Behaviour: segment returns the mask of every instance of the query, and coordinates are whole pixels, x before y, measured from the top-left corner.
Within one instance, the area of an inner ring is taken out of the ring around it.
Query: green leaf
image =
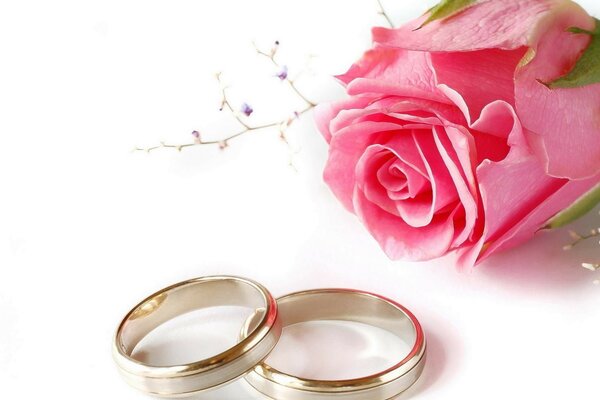
[[[430,10],[430,14],[428,18],[418,29],[419,29],[430,23],[436,20],[446,18],[454,15],[462,11],[475,3],[478,0],[442,0],[441,2]]]
[[[600,83],[600,21],[596,18],[596,27],[593,32],[583,29],[575,27],[569,28],[568,31],[574,34],[582,34],[591,35],[591,39],[590,43],[571,71],[565,75],[549,83],[545,83],[550,89],[563,88],[576,88],[586,86],[591,84]]]
[[[579,199],[572,205],[555,216],[547,223],[545,228],[550,229],[554,229],[562,227],[582,217],[593,209],[596,205],[600,204],[600,184],[599,184]]]

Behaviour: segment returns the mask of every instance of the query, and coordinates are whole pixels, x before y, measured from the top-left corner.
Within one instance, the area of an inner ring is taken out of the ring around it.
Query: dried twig
[[[279,42],[275,42],[275,45],[271,51],[267,53],[261,50],[257,47],[255,43],[253,43],[255,49],[258,54],[270,60],[272,64],[278,68],[282,68],[283,66],[277,62],[275,57],[277,52],[277,49],[279,45]],[[307,99],[296,86],[295,81],[290,78],[287,75],[282,79],[287,82],[293,91],[308,105],[313,107],[317,104]]]
[[[236,110],[230,101],[227,95],[227,87],[223,85],[221,78],[221,74],[216,74],[220,84],[222,97],[221,106],[221,110],[226,109],[235,119],[242,128],[238,131],[216,140],[204,140],[201,133],[197,131],[191,132],[194,138],[193,142],[181,144],[172,144],[161,142],[157,145],[145,148],[139,147],[134,148],[135,151],[151,152],[158,149],[165,148],[174,149],[178,151],[191,147],[202,145],[217,145],[222,149],[226,148],[231,140],[251,132],[269,129],[278,128],[280,133],[280,137],[285,143],[289,145],[285,133],[286,129],[298,118],[308,112],[316,106],[316,103],[308,98],[297,86],[295,80],[290,78],[287,73],[287,67],[279,63],[276,58],[279,42],[276,42],[269,52],[259,49],[255,44],[254,46],[258,55],[265,57],[275,66],[279,69],[277,77],[288,84],[290,88],[306,105],[303,109],[294,112],[292,117],[260,125],[253,125],[249,123],[243,112]],[[384,17],[391,28],[394,28],[394,24],[390,17],[383,6],[381,0],[377,0],[379,8],[379,14]],[[252,112],[251,108],[248,113]]]
[[[172,144],[161,142],[158,145],[144,148],[140,147],[133,148],[136,151],[151,152],[158,149],[165,148],[174,149],[178,151],[191,147],[202,145],[217,145],[222,149],[226,148],[231,140],[251,132],[269,129],[279,128],[280,138],[289,146],[285,133],[286,129],[298,118],[308,112],[316,106],[316,103],[308,98],[297,86],[295,80],[290,78],[287,73],[287,66],[280,64],[276,58],[279,42],[276,42],[269,52],[259,49],[255,44],[254,46],[258,55],[265,57],[275,66],[279,69],[277,77],[288,84],[290,88],[306,105],[303,109],[294,112],[292,117],[260,125],[253,125],[248,122],[246,117],[253,111],[249,108],[245,117],[243,112],[236,110],[230,101],[227,95],[227,87],[223,85],[221,78],[221,74],[216,74],[220,84],[222,97],[221,106],[221,110],[226,109],[235,119],[241,127],[239,131],[233,133],[216,140],[204,140],[201,133],[197,131],[192,132],[194,139],[192,143],[176,144]],[[381,0],[377,0],[379,8],[379,14],[384,17],[391,28],[394,28],[394,24],[390,17],[383,6]]]
[[[151,152],[158,149],[165,148],[170,148],[180,151],[186,148],[202,145],[217,145],[223,149],[227,147],[230,141],[247,133],[263,130],[275,128],[279,129],[281,139],[287,143],[285,132],[288,127],[292,125],[294,121],[315,107],[316,103],[308,99],[297,87],[295,81],[288,77],[287,72],[287,68],[279,63],[276,58],[279,42],[275,42],[275,44],[269,52],[264,51],[255,46],[256,51],[258,55],[268,58],[273,65],[280,69],[277,77],[288,84],[292,91],[302,100],[306,103],[305,107],[298,111],[293,112],[291,116],[285,119],[259,125],[253,125],[248,122],[243,112],[237,111],[229,100],[227,92],[228,87],[224,85],[221,78],[221,73],[217,74],[217,79],[220,83],[222,99],[221,102],[221,110],[227,110],[242,128],[238,131],[217,140],[204,140],[200,132],[196,131],[192,133],[194,137],[194,141],[190,143],[180,144],[170,144],[162,142],[158,145],[146,148],[136,147],[133,151],[138,151]],[[253,111],[249,109],[248,115]]]
[[[600,237],[600,228],[594,228],[587,234],[580,234],[574,231],[569,231],[570,236],[573,240],[573,242],[563,247],[566,250],[571,250],[576,246],[582,243],[591,239]],[[596,271],[600,270],[600,263],[581,263],[582,267],[592,271]]]
[[[573,248],[579,244],[593,238],[599,237],[600,235],[600,229],[592,229],[589,233],[584,235],[578,233],[574,231],[569,231],[569,234],[573,240],[573,242],[565,246],[564,247],[565,250],[569,250]]]
[[[385,18],[390,27],[391,28],[395,28],[395,26],[392,20],[388,14],[387,13],[381,1],[382,0],[377,0],[377,1],[379,8],[379,14]]]

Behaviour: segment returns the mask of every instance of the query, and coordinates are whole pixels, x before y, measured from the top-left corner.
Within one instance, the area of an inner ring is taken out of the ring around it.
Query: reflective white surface
[[[302,289],[337,286],[374,291],[406,305],[420,318],[428,337],[428,363],[421,380],[400,399],[436,400],[449,398],[498,400],[525,398],[597,400],[600,356],[600,287],[591,283],[600,276],[577,265],[599,251],[591,245],[565,254],[560,247],[569,240],[564,232],[556,232],[493,259],[471,273],[459,273],[442,262],[420,265],[389,262],[362,226],[338,204],[320,178],[327,148],[308,117],[290,131],[296,170],[288,167],[289,151],[274,133],[263,132],[234,141],[225,153],[213,148],[196,148],[180,153],[164,150],[149,155],[128,153],[136,145],[189,141],[192,129],[228,128],[217,113],[219,95],[212,73],[224,69],[235,102],[248,101],[254,106],[256,122],[293,108],[292,98],[279,100],[283,92],[269,65],[254,56],[250,41],[266,46],[276,39],[281,40],[281,56],[293,72],[310,52],[318,55],[312,67],[323,74],[341,72],[369,45],[368,27],[381,21],[374,1],[177,1],[26,1],[0,2],[0,369],[3,399],[47,398],[103,400],[109,398],[147,399],[122,382],[111,359],[110,346],[114,327],[131,305],[152,291],[182,279],[211,274],[239,274],[263,282],[275,296]],[[197,400],[261,399],[242,380]],[[432,2],[387,1],[397,22],[422,13]],[[320,85],[302,84],[304,91],[319,101],[342,95],[335,85],[319,77]],[[592,14],[600,15],[600,3],[581,1]],[[581,229],[599,225],[598,217],[579,223]],[[313,353],[316,372],[322,361]]]

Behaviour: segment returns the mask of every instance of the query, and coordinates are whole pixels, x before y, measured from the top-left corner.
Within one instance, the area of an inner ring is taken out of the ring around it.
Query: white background
[[[25,1],[4,1],[0,2],[0,380],[2,398],[145,399],[122,381],[112,363],[110,351],[111,336],[121,316],[146,294],[183,279],[210,274],[239,274],[261,281],[276,295],[302,289],[328,286],[358,288],[384,294],[406,305],[420,318],[428,334],[430,354],[424,376],[401,399],[487,398],[598,399],[600,395],[600,286],[592,284],[600,275],[584,270],[578,263],[600,255],[594,243],[566,253],[560,247],[569,240],[565,231],[546,234],[518,249],[499,255],[470,273],[458,272],[447,262],[408,264],[389,261],[354,217],[343,210],[320,179],[327,149],[308,115],[289,131],[292,151],[278,139],[278,132],[262,132],[239,138],[224,152],[214,147],[196,147],[179,153],[165,148],[150,154],[129,152],[133,147],[153,145],[160,140],[176,143],[190,142],[193,128],[215,137],[233,128],[217,110],[220,96],[213,73],[223,71],[235,105],[247,100],[256,110],[253,122],[284,115],[300,105],[274,77],[272,67],[253,53],[251,40],[266,48],[276,39],[281,41],[281,58],[293,75],[305,68],[309,54],[315,76],[306,75],[298,84],[313,100],[341,97],[341,90],[326,76],[341,72],[369,46],[369,27],[383,23],[374,0],[234,1]],[[352,329],[318,327],[306,339],[334,342],[333,352],[316,343],[303,362],[307,373],[319,374],[318,367],[336,368],[336,350],[345,372],[356,373],[381,355],[381,346],[365,346],[370,336]],[[398,23],[416,17],[435,2],[388,1],[389,12]],[[230,386],[197,399],[260,399],[241,380]],[[202,343],[221,345],[233,339],[234,325],[221,323],[231,336],[223,336],[216,330]],[[592,13],[600,13],[597,1],[580,1]],[[597,215],[578,224],[586,230],[599,222]],[[285,347],[293,359],[295,342],[288,337]],[[338,329],[340,339],[326,338]]]

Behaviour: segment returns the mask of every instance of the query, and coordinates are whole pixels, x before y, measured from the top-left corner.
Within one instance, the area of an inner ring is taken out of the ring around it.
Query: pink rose
[[[316,113],[317,124],[329,144],[329,157],[323,177],[344,206],[357,215],[391,259],[426,260],[457,251],[460,265],[473,265],[498,250],[510,247],[530,238],[555,214],[568,206],[600,181],[600,118],[598,112],[600,101],[600,84],[574,89],[549,89],[540,82],[556,79],[570,70],[590,42],[590,36],[565,31],[572,26],[593,30],[596,22],[574,2],[563,0],[484,0],[448,19],[433,22],[418,30],[426,16],[397,29],[374,28],[375,46],[338,79],[345,84],[349,97],[345,100],[319,106]]]

